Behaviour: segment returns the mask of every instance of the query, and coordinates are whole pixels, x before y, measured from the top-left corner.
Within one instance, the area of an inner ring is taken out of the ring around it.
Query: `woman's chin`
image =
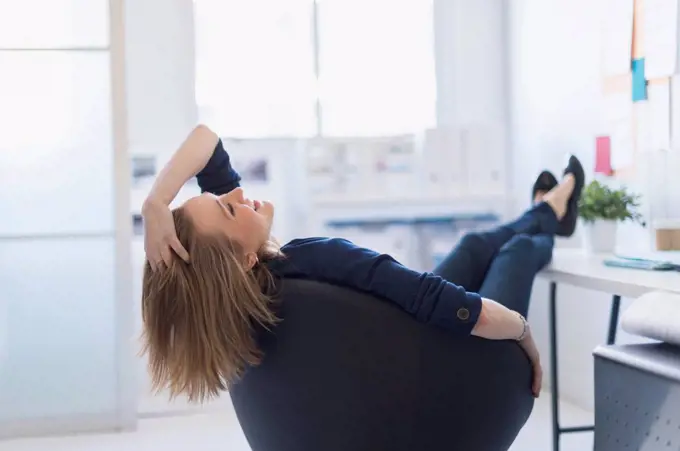
[[[267,201],[259,201],[260,204],[256,211],[264,216],[271,218],[273,218],[275,209],[273,204],[271,202]]]

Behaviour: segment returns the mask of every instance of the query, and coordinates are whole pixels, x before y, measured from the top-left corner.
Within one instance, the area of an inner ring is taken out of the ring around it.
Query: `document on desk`
[[[605,97],[604,103],[605,111],[605,126],[611,141],[611,166],[614,170],[626,168],[632,165],[633,161],[634,144],[633,139],[633,105],[630,99],[630,91],[625,91],[607,94]]]
[[[621,75],[630,72],[632,55],[633,26],[634,12],[634,0],[603,0],[601,22],[602,44],[602,67],[604,76],[608,76]]]
[[[644,36],[645,66],[645,76],[647,80],[671,76],[677,72],[678,53],[679,49],[678,42],[678,0],[644,0],[643,5],[642,24]]]
[[[635,261],[645,261],[661,263],[669,263],[680,267],[680,251],[638,251],[633,254],[623,253],[617,254],[616,257],[618,258]]]

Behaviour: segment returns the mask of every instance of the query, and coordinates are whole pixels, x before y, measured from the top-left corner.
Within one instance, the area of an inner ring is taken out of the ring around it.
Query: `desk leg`
[[[559,451],[560,439],[559,410],[559,406],[558,367],[558,362],[557,329],[556,298],[557,284],[551,281],[550,286],[549,322],[550,332],[550,361],[551,377],[552,427],[553,451]]]
[[[553,451],[559,451],[560,447],[560,437],[562,433],[586,432],[595,430],[593,426],[572,427],[561,429],[559,421],[559,395],[558,372],[558,355],[556,298],[557,284],[551,281],[550,286],[549,323],[550,333],[550,362],[551,374],[552,416],[552,425]],[[607,340],[607,344],[611,345],[615,343],[620,310],[621,297],[618,295],[613,295],[612,300]]]
[[[612,298],[612,303],[610,312],[609,331],[608,329],[607,344],[610,345],[615,344],[620,308],[621,297],[618,295],[614,295]]]

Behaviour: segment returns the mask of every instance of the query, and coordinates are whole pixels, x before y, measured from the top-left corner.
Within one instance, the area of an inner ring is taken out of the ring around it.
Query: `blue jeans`
[[[466,291],[479,293],[483,297],[493,300],[527,317],[531,290],[535,276],[551,260],[555,233],[558,221],[551,207],[545,203],[539,203],[514,221],[488,231],[470,233],[464,236],[458,244],[432,272],[457,285],[464,287]]]

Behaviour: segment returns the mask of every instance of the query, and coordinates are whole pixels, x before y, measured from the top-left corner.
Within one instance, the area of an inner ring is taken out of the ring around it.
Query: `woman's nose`
[[[233,197],[236,202],[243,203],[244,199],[244,190],[240,187],[235,189],[230,193],[234,196]]]
[[[222,201],[226,203],[230,202],[237,203],[244,203],[244,193],[243,189],[239,187],[221,196]]]

